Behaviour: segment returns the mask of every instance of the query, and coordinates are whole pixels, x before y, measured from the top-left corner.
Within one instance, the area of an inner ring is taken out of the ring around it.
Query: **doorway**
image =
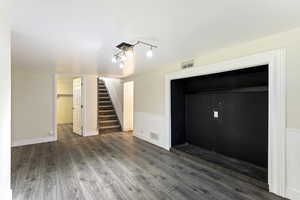
[[[269,69],[269,92],[269,120],[268,124],[269,128],[268,133],[268,179],[269,191],[281,196],[285,196],[286,182],[286,106],[286,49],[280,49],[276,50],[240,58],[200,67],[195,67],[189,70],[181,70],[167,74],[165,78],[165,112],[166,116],[165,125],[167,136],[163,145],[165,149],[170,149],[172,140],[171,133],[171,82],[172,80],[218,73],[264,65],[268,65]]]
[[[268,65],[264,65],[254,67],[206,75],[174,80],[171,81],[171,118],[173,123],[171,124],[172,144],[172,148],[179,150],[200,158],[221,167],[244,175],[255,180],[255,182],[259,181],[259,185],[264,186],[267,190],[268,172],[268,99],[269,93],[268,86]]]
[[[133,131],[134,127],[134,81],[124,82],[124,97],[123,106],[124,104],[123,111],[123,122],[124,120],[123,126],[123,130],[126,131]]]
[[[57,139],[60,141],[69,141],[82,135],[82,77],[75,77],[69,76],[65,77],[60,75],[56,80],[56,88],[57,98],[56,105],[57,112],[56,116],[57,120]]]

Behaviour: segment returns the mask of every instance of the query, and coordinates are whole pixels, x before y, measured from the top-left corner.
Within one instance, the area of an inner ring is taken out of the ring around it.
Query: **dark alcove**
[[[268,151],[268,65],[238,70],[194,77],[175,80],[171,81],[171,119],[172,147],[191,152],[197,151],[198,156],[219,163],[223,163],[218,158],[228,158],[224,165],[225,167],[240,168],[240,172],[261,180],[267,183]],[[234,158],[234,164],[228,164],[229,158]],[[240,161],[245,168],[243,172],[243,167],[235,164]],[[249,166],[254,166],[252,172],[249,172]],[[212,155],[221,155],[217,158]]]

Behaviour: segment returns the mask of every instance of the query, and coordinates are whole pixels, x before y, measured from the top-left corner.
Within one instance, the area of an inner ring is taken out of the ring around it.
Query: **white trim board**
[[[291,128],[287,128],[287,132],[289,133],[293,133],[300,134],[300,129]]]
[[[280,49],[245,57],[210,65],[190,68],[167,74],[165,77],[165,106],[166,124],[165,124],[168,142],[168,148],[171,148],[171,110],[170,106],[171,96],[170,86],[172,80],[204,75],[217,73],[265,65],[269,65],[269,136],[268,177],[269,191],[285,198],[286,194],[286,49]]]
[[[133,132],[133,136],[137,138],[145,141],[149,143],[150,144],[156,145],[157,146],[168,151],[169,151],[169,149],[160,144],[159,141],[152,140],[150,137],[145,136],[142,134],[135,131]]]
[[[300,177],[299,167],[300,165],[300,159],[299,155],[300,151],[299,147],[300,139],[300,129],[288,128],[287,129],[287,159],[287,190],[286,194],[289,199],[294,200],[299,200],[300,198],[300,181],[299,183]]]
[[[12,200],[12,190],[9,188],[1,188],[0,186],[0,189],[1,199],[8,200]]]
[[[83,136],[86,137],[91,136],[95,136],[99,134],[100,133],[96,130],[97,131],[88,131],[84,132]]]
[[[12,145],[12,147],[15,147],[29,145],[43,143],[53,142],[57,140],[57,138],[55,137],[48,137],[46,138],[30,139],[22,140],[14,141]]]
[[[292,200],[299,200],[300,198],[300,191],[293,188],[288,187],[287,190],[286,194],[287,198],[291,199]]]

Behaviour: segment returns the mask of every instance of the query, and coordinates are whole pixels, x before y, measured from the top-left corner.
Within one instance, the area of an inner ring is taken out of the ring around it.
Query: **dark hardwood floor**
[[[159,148],[136,138],[129,134],[114,133],[100,136],[86,137],[81,137],[73,134],[69,127],[60,127],[59,141],[55,142],[12,148],[12,179],[13,199],[24,200],[54,200],[58,199],[67,200],[102,200],[127,199],[134,200],[147,199],[210,200],[276,200],[282,199],[255,186],[232,177],[210,167]]]

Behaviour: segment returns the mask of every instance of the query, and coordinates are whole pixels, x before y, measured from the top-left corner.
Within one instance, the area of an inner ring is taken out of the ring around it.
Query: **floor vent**
[[[159,139],[159,135],[157,133],[151,132],[150,133],[150,138],[154,140],[158,140]]]

